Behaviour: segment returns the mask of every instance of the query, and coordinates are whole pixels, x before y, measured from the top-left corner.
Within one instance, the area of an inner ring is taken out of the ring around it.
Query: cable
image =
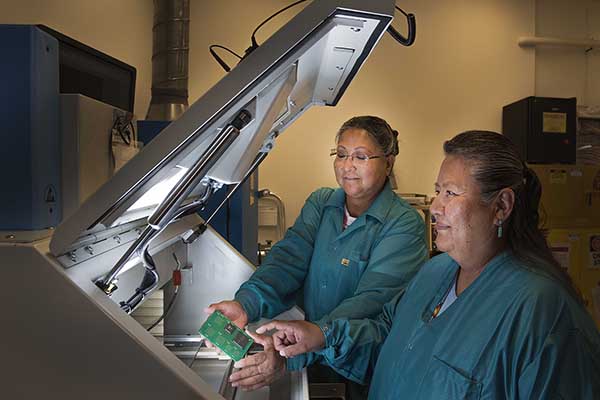
[[[281,9],[275,13],[270,16],[257,26],[253,32],[251,36],[251,46],[245,51],[245,55],[249,54],[257,48],[259,47],[255,37],[258,30],[268,22],[272,19],[278,15],[291,8],[308,0],[299,0]]]
[[[404,16],[408,18],[409,16],[409,14],[408,14],[399,7],[400,6],[395,5],[395,9],[401,12]]]
[[[215,44],[210,46],[209,45],[209,50],[213,48],[219,48],[227,51],[231,54],[235,56],[239,59],[242,59],[242,56],[241,56],[232,50],[224,46]]]
[[[201,349],[204,342],[204,340],[203,338],[200,342],[198,347],[193,357],[192,362],[187,367],[191,369],[195,361],[200,350]]]
[[[147,331],[150,331],[158,325],[161,321],[167,317],[177,297],[179,289],[179,287],[177,286],[171,299],[164,312],[151,326],[147,328]]]
[[[175,253],[172,253],[173,257],[176,263],[176,267],[173,273],[173,284],[175,288],[174,293],[170,301],[162,315],[146,330],[150,331],[156,326],[165,318],[166,318],[171,310],[174,303],[177,297],[181,283],[181,264],[178,259]]]
[[[241,56],[232,50],[224,46],[216,44],[214,44],[209,46],[209,51],[213,57],[226,72],[229,72],[231,69],[227,63],[213,50],[213,48],[217,48],[225,50],[236,57],[241,60],[243,56]]]
[[[395,9],[399,11],[406,17],[408,29],[408,32],[406,38],[402,35],[390,24],[387,31],[396,41],[402,45],[407,47],[412,45],[416,38],[416,22],[415,15],[411,13],[407,13],[395,4]]]

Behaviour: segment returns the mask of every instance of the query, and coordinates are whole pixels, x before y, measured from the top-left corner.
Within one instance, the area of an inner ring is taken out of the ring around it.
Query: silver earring
[[[497,235],[498,238],[502,238],[503,234],[502,222],[504,221],[500,220],[502,219],[498,220]]]

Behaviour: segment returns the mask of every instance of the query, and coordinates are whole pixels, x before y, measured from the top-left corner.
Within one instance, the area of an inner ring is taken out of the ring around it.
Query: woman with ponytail
[[[445,156],[435,186],[437,196],[430,208],[436,220],[436,246],[445,253],[432,259],[422,267],[403,295],[386,304],[382,314],[375,320],[357,320],[339,319],[327,324],[313,324],[306,322],[274,322],[258,329],[276,328],[275,347],[284,355],[290,357],[308,350],[317,351],[340,373],[359,382],[371,381],[370,399],[600,399],[600,336],[570,279],[553,258],[540,228],[538,210],[541,188],[538,178],[521,160],[515,147],[507,138],[494,132],[467,131],[444,143]]]

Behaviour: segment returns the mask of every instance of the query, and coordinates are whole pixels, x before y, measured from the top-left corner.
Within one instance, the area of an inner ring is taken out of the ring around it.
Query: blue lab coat
[[[355,318],[374,317],[381,312],[383,305],[404,289],[428,256],[424,223],[418,212],[393,192],[388,182],[382,191],[367,210],[346,229],[342,229],[345,200],[345,192],[341,189],[322,188],[311,194],[294,224],[286,233],[285,237],[274,246],[263,263],[246,283],[241,286],[235,297],[243,306],[251,322],[263,317],[272,318],[293,306],[299,293],[303,296],[301,307],[305,312],[307,320],[324,322],[339,318]],[[314,362],[316,357],[312,354],[289,359],[287,365],[288,369],[299,369]]]
[[[320,352],[339,374],[359,382],[366,382],[373,373],[369,399],[590,399],[600,399],[600,336],[589,314],[556,280],[522,266],[507,251],[495,257],[485,268],[477,279],[438,318],[432,319],[433,309],[441,302],[455,278],[459,267],[447,254],[437,256],[424,265],[402,296],[394,299],[384,307],[384,312],[375,320],[339,320],[321,325],[326,337],[326,347]]]

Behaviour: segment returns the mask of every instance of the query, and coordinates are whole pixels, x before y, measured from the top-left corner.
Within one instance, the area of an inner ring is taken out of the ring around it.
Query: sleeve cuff
[[[287,370],[292,371],[297,371],[301,370],[305,367],[307,366],[307,356],[306,354],[302,354],[295,357],[286,359],[286,366]]]
[[[235,295],[234,300],[240,303],[246,313],[248,318],[248,322],[254,322],[259,319],[259,302],[258,297],[255,293],[250,290],[246,289],[240,289]]]
[[[324,345],[322,350],[324,350],[334,344],[334,339],[332,333],[333,324],[329,321],[324,320],[320,320],[314,322],[320,329],[325,339]]]

